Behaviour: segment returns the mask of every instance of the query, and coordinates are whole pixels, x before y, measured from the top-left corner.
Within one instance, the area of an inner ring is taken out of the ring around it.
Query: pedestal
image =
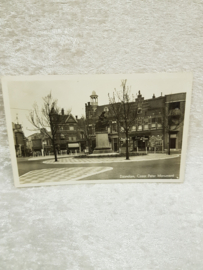
[[[108,133],[106,132],[96,132],[96,146],[93,152],[93,154],[106,153],[111,153],[113,152],[110,146],[108,138]]]

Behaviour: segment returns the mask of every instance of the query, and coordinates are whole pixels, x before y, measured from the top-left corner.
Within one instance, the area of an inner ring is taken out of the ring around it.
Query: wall
[[[202,42],[203,20],[203,4],[202,0],[158,1],[126,1],[114,1],[110,0],[98,1],[80,1],[11,0],[0,2],[0,21],[1,25],[0,48],[1,75],[109,73],[157,72],[194,71],[194,78],[188,149],[186,162],[185,179],[184,184],[108,184],[53,186],[18,189],[14,188],[2,97],[0,93],[0,109],[1,113],[0,126],[0,212],[0,236],[1,250],[0,255],[1,269],[7,270],[50,270],[54,269],[87,270],[131,270],[175,270],[203,270],[202,254],[203,250],[203,143],[203,124],[202,119],[203,105],[203,55]]]

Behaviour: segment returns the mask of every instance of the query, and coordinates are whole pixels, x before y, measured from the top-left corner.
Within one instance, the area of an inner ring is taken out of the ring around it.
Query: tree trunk
[[[126,132],[126,160],[129,160],[129,155],[128,142],[128,132]]]
[[[170,132],[168,132],[168,155],[170,155]]]
[[[55,162],[57,162],[57,154],[55,145],[55,141],[53,141],[53,149],[55,158]]]

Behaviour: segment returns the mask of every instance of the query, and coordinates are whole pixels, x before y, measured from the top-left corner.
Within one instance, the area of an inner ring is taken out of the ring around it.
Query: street
[[[112,158],[104,159],[100,158],[94,159],[75,159],[70,157],[66,158],[59,158],[56,164],[52,159],[28,160],[28,158],[18,158],[18,167],[21,184],[32,183],[42,183],[45,181],[54,182],[75,180],[79,181],[90,180],[94,180],[123,179],[121,180],[130,179],[175,179],[179,178],[180,160],[180,155],[174,155],[168,156],[164,154],[154,155],[153,154],[143,157],[131,157],[131,160],[127,161],[123,158]]]

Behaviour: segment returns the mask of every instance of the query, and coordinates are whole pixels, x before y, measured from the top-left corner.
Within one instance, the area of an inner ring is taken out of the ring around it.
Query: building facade
[[[61,110],[61,114],[59,117],[59,126],[58,131],[56,135],[56,142],[57,150],[60,151],[68,153],[80,153],[85,147],[85,142],[83,134],[83,132],[80,127],[78,123],[78,119],[77,115],[75,118],[72,114],[64,114],[64,109]]]
[[[13,135],[15,148],[17,158],[18,157],[26,156],[27,154],[26,148],[26,144],[27,140],[24,134],[22,127],[22,125],[18,123],[14,123],[12,122]]]
[[[44,133],[43,129],[39,132],[41,133],[35,133],[27,137],[27,147],[32,153],[33,154],[49,155],[53,150],[52,143],[51,144],[51,139]]]
[[[134,102],[135,109],[138,111],[133,125],[129,134],[129,151],[153,151],[164,152],[170,145],[170,149],[176,150],[180,150],[182,146],[183,124],[178,127],[170,126],[170,130],[168,127],[168,116],[171,110],[179,110],[182,115],[184,115],[186,95],[186,93],[182,93],[156,97],[153,95],[151,99],[145,99],[139,91],[138,95]],[[119,148],[124,150],[126,140],[124,131],[119,126],[114,117],[109,115],[110,104],[98,106],[98,96],[95,91],[93,91],[89,102],[85,105],[87,122],[89,130],[89,134],[92,144],[92,150],[94,150],[96,143],[96,139],[95,124],[103,111],[109,119],[108,136],[111,147],[114,152],[118,152]]]
[[[57,126],[57,131],[55,135],[55,144],[58,154],[64,154],[79,153],[85,149],[85,141],[83,137],[83,132],[79,126],[77,116],[75,117],[71,114],[64,114],[64,109],[62,109],[61,114],[57,114],[53,111],[51,116],[58,121],[53,125]],[[41,129],[40,133],[35,133],[29,136],[28,135],[28,140],[27,145],[33,153],[45,155],[53,154],[53,147],[51,138],[52,136],[51,132],[43,129]],[[46,134],[49,133],[50,137]]]

